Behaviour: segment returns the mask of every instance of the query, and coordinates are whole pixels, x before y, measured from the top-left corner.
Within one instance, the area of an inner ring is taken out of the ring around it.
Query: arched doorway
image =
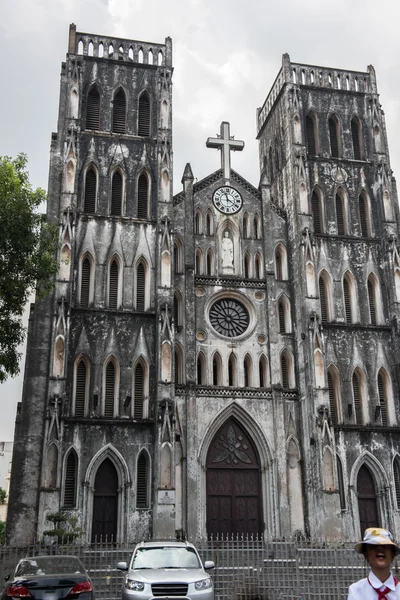
[[[111,460],[107,457],[99,467],[96,474],[94,486],[93,509],[92,536],[92,542],[101,541],[115,542],[117,535],[118,497],[118,474]]]
[[[230,418],[220,429],[215,436],[208,450],[206,483],[207,491],[207,534],[259,534],[261,530],[261,508],[260,465],[259,458],[256,450],[248,435],[235,419]]]
[[[359,513],[360,521],[361,535],[364,534],[365,529],[372,527],[380,527],[380,521],[378,511],[377,500],[374,480],[371,472],[367,466],[363,465],[358,472],[357,483],[357,489]]]

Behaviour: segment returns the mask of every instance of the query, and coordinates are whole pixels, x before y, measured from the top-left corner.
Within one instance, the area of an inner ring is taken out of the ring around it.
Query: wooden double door
[[[359,471],[357,479],[357,490],[361,535],[363,536],[365,529],[372,527],[381,527],[380,522],[375,485],[375,483],[371,471],[364,464]]]
[[[92,532],[92,543],[109,542],[116,542],[117,538],[118,508],[118,475],[114,466],[110,459],[105,459],[98,469],[95,480],[94,489]]]
[[[254,446],[248,435],[235,419],[229,419],[215,436],[209,450],[207,460],[207,534],[258,534],[262,531],[260,476],[260,468],[258,455]]]

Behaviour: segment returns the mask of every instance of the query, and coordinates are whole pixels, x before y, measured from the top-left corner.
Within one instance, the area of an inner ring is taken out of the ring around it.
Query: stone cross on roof
[[[229,181],[230,177],[230,170],[231,166],[230,161],[230,151],[243,150],[245,143],[242,141],[238,141],[234,140],[234,136],[230,136],[230,126],[229,122],[221,122],[220,134],[215,138],[208,137],[206,144],[207,148],[216,148],[221,150],[221,166],[223,170],[223,174],[226,181]]]

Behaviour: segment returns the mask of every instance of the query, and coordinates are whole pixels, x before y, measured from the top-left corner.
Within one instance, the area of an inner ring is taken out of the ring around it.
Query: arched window
[[[254,219],[254,231],[255,239],[259,239],[261,238],[260,225],[260,219],[258,214],[255,214]]]
[[[136,279],[136,311],[145,311],[146,307],[146,268],[144,263],[141,260],[137,266]]]
[[[237,385],[237,360],[235,355],[232,351],[231,353],[228,362],[228,385],[232,387],[236,387]]]
[[[146,173],[142,172],[138,178],[137,207],[137,215],[138,219],[148,219],[149,215],[149,179]]]
[[[359,197],[359,207],[360,223],[361,233],[362,237],[370,237],[371,230],[370,225],[369,204],[367,199],[363,193]]]
[[[212,376],[213,380],[212,382],[214,386],[221,386],[222,384],[222,362],[220,354],[216,351],[213,356],[212,369]]]
[[[338,424],[341,420],[340,399],[341,399],[340,392],[340,380],[339,375],[336,369],[332,366],[329,366],[327,374],[328,386],[329,400],[330,414],[331,420],[334,425]]]
[[[112,125],[112,131],[115,133],[120,133],[124,134],[126,131],[126,98],[124,90],[121,88],[115,93],[113,102]]]
[[[86,115],[86,130],[100,130],[100,95],[97,87],[93,85],[89,91],[87,98]]]
[[[139,99],[138,122],[138,136],[149,137],[150,135],[150,124],[151,116],[150,101],[150,97],[146,91],[140,95]]]
[[[142,360],[139,360],[134,369],[134,375],[133,394],[134,398],[133,405],[133,419],[143,419],[145,415],[144,414],[145,390],[146,380],[146,375],[147,375],[145,366]]]
[[[322,323],[326,323],[332,320],[332,304],[331,285],[331,281],[329,276],[326,271],[322,271],[319,277],[319,293],[320,299],[321,319]]]
[[[123,178],[121,172],[117,169],[112,176],[111,205],[111,216],[121,216],[122,212],[122,207],[123,185]]]
[[[109,281],[108,300],[108,304],[109,308],[114,310],[118,309],[120,304],[119,295],[119,264],[117,259],[113,259],[110,264],[109,269]]]
[[[201,351],[198,355],[197,362],[197,384],[200,385],[206,385],[206,363],[204,355]]]
[[[203,258],[201,249],[198,248],[196,251],[195,258],[195,271],[196,275],[201,275],[203,270],[202,268]]]
[[[75,417],[84,417],[87,412],[89,388],[89,370],[87,361],[82,356],[75,365],[75,374],[74,397],[74,413]]]
[[[362,160],[362,145],[361,128],[359,120],[354,116],[351,121],[351,129],[353,149],[354,160]]]
[[[248,239],[250,237],[249,224],[249,216],[247,212],[245,212],[243,216],[243,237],[244,239]]]
[[[345,235],[347,232],[347,224],[346,217],[345,202],[344,198],[342,194],[337,193],[335,199],[336,220],[337,224],[337,231],[338,235]]]
[[[381,132],[379,126],[376,124],[373,129],[374,144],[375,148],[375,152],[379,153],[382,151],[382,147]]]
[[[81,270],[80,293],[80,304],[79,302],[81,308],[88,308],[92,302],[93,294],[93,285],[92,266],[92,262],[89,256],[87,254],[81,262]]]
[[[45,478],[45,487],[53,489],[57,487],[58,458],[58,449],[55,443],[53,443],[48,447],[47,454],[45,464],[46,465]]]
[[[209,275],[213,275],[214,273],[214,260],[213,253],[212,249],[208,249],[206,255],[206,274]]]
[[[269,164],[269,173],[270,179],[271,181],[274,179],[274,175],[273,158],[272,147],[270,147],[269,150],[269,160],[268,158]]]
[[[257,253],[255,256],[254,264],[255,268],[255,276],[257,279],[261,279],[262,277],[262,260],[260,254]]]
[[[343,293],[344,299],[345,317],[346,323],[350,324],[356,322],[356,299],[355,284],[354,279],[350,273],[346,272],[343,278]]]
[[[353,373],[352,380],[352,385],[354,405],[354,410],[355,424],[360,425],[364,423],[363,414],[364,395],[365,391],[364,386],[364,378],[363,374],[360,369],[357,368]]]
[[[251,357],[247,354],[244,358],[243,366],[244,370],[244,386],[247,387],[252,387],[253,372],[252,365],[252,361]]]
[[[316,128],[315,117],[313,113],[309,113],[306,117],[306,138],[307,150],[308,154],[313,155],[317,154],[316,132]]]
[[[339,123],[336,116],[332,115],[329,119],[328,124],[329,129],[330,145],[331,156],[335,158],[340,158],[340,136]]]
[[[260,388],[265,388],[270,386],[269,380],[269,376],[268,361],[265,355],[260,356],[259,365],[259,382]]]
[[[207,210],[206,217],[206,234],[208,235],[212,235],[213,233],[213,218],[212,214],[208,211]]]
[[[77,495],[76,493],[77,483],[77,476],[78,458],[76,453],[74,449],[71,449],[68,454],[65,464],[64,491],[63,508],[75,508]]]
[[[200,210],[197,209],[195,215],[195,234],[201,234],[202,232],[202,216]]]
[[[105,370],[104,395],[104,418],[113,418],[115,414],[115,409],[116,399],[118,395],[117,392],[117,370],[115,362],[113,359],[110,359],[107,364]]]
[[[400,510],[400,459],[398,455],[394,458],[393,465],[393,471],[395,488],[396,504],[398,510]]]
[[[281,296],[278,301],[278,311],[279,329],[279,333],[283,334],[286,333],[290,333],[291,329],[290,309],[290,305],[288,300],[285,296]]]
[[[137,463],[136,484],[136,508],[141,509],[149,508],[149,461],[148,457],[147,452],[143,451],[139,455]]]
[[[175,357],[174,370],[174,384],[180,384],[184,383],[184,373],[183,354],[181,346],[177,342],[175,345],[175,352],[174,359]]]
[[[277,280],[286,280],[288,277],[287,263],[287,259],[286,248],[280,243],[275,250],[275,276]]]
[[[369,310],[370,324],[375,325],[382,323],[382,312],[381,301],[380,288],[378,280],[376,276],[371,273],[368,278],[367,283]]]
[[[386,426],[389,425],[388,414],[388,401],[384,375],[382,373],[382,368],[378,374],[377,382],[378,386],[378,392],[380,411],[382,425]]]
[[[312,194],[311,203],[313,221],[314,233],[316,234],[320,234],[324,232],[323,223],[323,217],[321,199],[320,193],[319,195],[315,189]]]
[[[181,329],[182,325],[182,299],[180,295],[180,293],[175,292],[174,297],[174,323],[176,328],[178,328],[178,332]]]
[[[250,257],[248,253],[246,253],[244,257],[244,277],[246,278],[250,278],[251,274],[251,261]]]
[[[345,510],[346,508],[346,501],[345,492],[344,481],[342,464],[340,459],[338,455],[336,457],[337,461],[337,465],[338,485],[340,502],[340,506],[341,510]]]
[[[281,384],[283,389],[290,389],[295,387],[294,368],[293,359],[289,350],[284,349],[280,357]]]
[[[86,172],[85,181],[84,204],[84,212],[91,214],[95,213],[96,209],[97,183],[97,172],[93,166],[90,166]]]
[[[174,268],[175,274],[178,274],[183,272],[183,254],[181,241],[177,238],[174,242]]]

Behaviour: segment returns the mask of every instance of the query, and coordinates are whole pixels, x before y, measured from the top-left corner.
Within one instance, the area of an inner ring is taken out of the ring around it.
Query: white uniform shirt
[[[387,600],[398,600],[400,597],[400,583],[398,583],[396,587],[392,574],[383,584],[371,571],[368,577],[369,577],[369,583],[367,578],[362,579],[353,584],[349,587],[348,600],[377,600],[378,594],[375,589],[384,590],[386,587],[390,589],[386,596]]]

